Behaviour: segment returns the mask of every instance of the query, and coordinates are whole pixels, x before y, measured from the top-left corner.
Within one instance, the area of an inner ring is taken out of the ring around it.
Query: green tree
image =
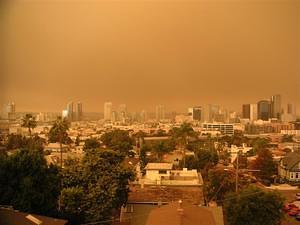
[[[58,117],[56,121],[54,123],[49,132],[49,137],[48,135],[49,141],[49,142],[53,143],[54,142],[59,142],[60,146],[61,163],[61,167],[62,169],[63,161],[62,157],[63,153],[62,148],[62,144],[67,144],[69,139],[68,135],[69,123],[67,119],[65,118]]]
[[[258,173],[256,173],[258,177],[264,180],[265,179],[271,181],[273,176],[276,174],[276,164],[273,159],[272,153],[267,149],[261,149],[258,153],[257,157],[252,166],[253,169],[260,170]]]
[[[124,153],[127,154],[132,148],[133,141],[131,137],[130,138],[129,133],[130,132],[117,129],[117,130],[110,131],[102,135],[101,138],[102,143],[107,147],[113,150],[119,151]]]
[[[83,214],[83,222],[93,222],[101,220],[107,220],[111,218],[112,212],[114,210],[119,210],[122,205],[126,203],[128,196],[128,181],[133,179],[134,175],[132,171],[125,168],[122,164],[124,157],[122,153],[112,150],[94,149],[93,151],[89,151],[86,153],[81,161],[75,160],[68,161],[65,165],[65,170],[63,171],[64,185],[64,189],[61,196],[61,201],[62,209],[65,214],[77,216]],[[74,199],[78,199],[79,203],[76,203]]]
[[[184,157],[185,155],[185,150],[188,144],[188,140],[193,137],[196,138],[197,136],[196,132],[193,129],[190,123],[184,123],[179,127],[180,128],[176,127],[169,131],[173,139],[184,151]],[[184,168],[185,166],[185,156],[183,162]]]
[[[156,153],[157,157],[158,160],[161,161],[164,154],[165,154],[172,151],[173,150],[174,150],[170,144],[169,146],[167,142],[159,141],[161,142],[157,142],[153,144],[152,148],[154,153]]]
[[[17,134],[9,134],[7,138],[6,144],[6,148],[9,150],[13,149],[17,149],[21,148],[26,145],[26,138],[24,136]]]
[[[262,138],[258,137],[258,138],[253,139],[251,143],[252,148],[253,146],[254,153],[257,153],[259,150],[267,148],[268,144],[270,143],[270,139],[268,138]]]
[[[31,138],[32,132],[32,130],[37,126],[37,122],[33,116],[32,114],[26,114],[25,117],[22,118],[22,121],[21,126],[27,128],[28,128],[28,131]]]
[[[281,220],[284,216],[282,210],[284,202],[282,197],[279,193],[275,192],[265,192],[258,188],[253,186],[249,186],[248,188],[242,190],[238,195],[234,193],[226,195],[226,199],[224,202],[224,208],[228,224],[231,225],[281,225]]]
[[[61,192],[60,198],[61,206],[61,210],[63,213],[63,217],[68,218],[70,223],[73,224],[79,224],[84,222],[84,211],[83,211],[85,207],[85,195],[84,191],[82,187],[78,187],[74,187],[64,188]]]
[[[100,142],[95,138],[91,138],[86,140],[85,141],[83,148],[83,151],[91,150],[92,149],[96,149],[100,148]]]
[[[26,149],[21,149],[9,156],[1,154],[0,157],[0,205],[12,205],[14,208],[25,212],[46,215],[52,215],[56,212],[57,200],[60,190],[60,180],[57,167],[51,165],[49,168],[48,166],[42,152],[41,151]]]
[[[189,169],[197,169],[198,171],[202,170],[206,168],[210,168],[218,163],[218,155],[216,151],[211,150],[199,149],[194,152],[195,155],[193,156],[185,156],[185,166]],[[183,159],[180,163],[181,168],[182,167],[184,166],[183,163],[184,160]]]
[[[235,175],[233,171],[229,170],[224,171],[223,169],[214,169],[209,171],[208,177],[208,181],[205,186],[205,192],[207,200],[207,201],[211,201],[213,200],[218,201],[223,200],[226,194],[235,190]]]

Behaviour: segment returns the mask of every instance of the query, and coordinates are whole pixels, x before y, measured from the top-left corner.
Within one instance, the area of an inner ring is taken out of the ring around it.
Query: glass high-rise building
[[[76,120],[78,121],[82,121],[83,117],[83,112],[82,103],[80,102],[77,103],[76,116]]]
[[[74,121],[74,109],[73,102],[69,102],[67,105],[67,119],[70,121]]]
[[[276,95],[271,96],[270,108],[271,112],[270,111],[271,115],[269,115],[273,118],[277,118],[279,121],[281,118],[282,111],[281,102],[281,95],[278,94]]]
[[[257,113],[258,119],[266,121],[269,120],[270,116],[270,101],[266,100],[262,100],[257,103]]]

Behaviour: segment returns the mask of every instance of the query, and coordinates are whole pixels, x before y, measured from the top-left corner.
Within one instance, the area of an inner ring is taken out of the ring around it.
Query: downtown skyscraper
[[[104,120],[107,121],[111,121],[112,119],[112,103],[110,102],[105,102],[104,105]]]

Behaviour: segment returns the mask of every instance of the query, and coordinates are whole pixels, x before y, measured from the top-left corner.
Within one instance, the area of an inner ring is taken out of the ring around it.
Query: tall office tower
[[[78,121],[82,121],[83,117],[83,110],[82,103],[80,102],[77,103],[76,112],[76,120]]]
[[[258,112],[257,108],[257,104],[250,104],[250,120],[253,121],[257,120],[258,118],[257,112]]]
[[[207,104],[202,107],[202,122],[212,122],[216,120],[219,114],[220,108],[221,107],[217,105]]]
[[[192,107],[188,108],[188,116],[189,116],[191,120],[196,121],[201,121],[202,117],[202,107],[200,106],[195,106],[197,107]]]
[[[125,121],[127,117],[127,108],[126,104],[120,104],[119,106],[118,115],[118,119],[123,122],[125,122]]]
[[[111,122],[113,122],[113,123],[117,121],[117,112],[116,111],[112,111],[111,116]]]
[[[249,104],[243,104],[242,107],[242,118],[245,119],[250,119],[250,117],[251,105]]]
[[[273,118],[277,118],[279,121],[281,118],[282,109],[281,106],[281,95],[278,94],[276,95],[271,96],[271,104],[270,102],[271,115],[269,115]]]
[[[287,105],[287,114],[294,114],[292,115],[296,114],[296,108],[293,104],[289,103]]]
[[[257,103],[257,109],[258,119],[266,121],[268,121],[270,117],[270,101],[266,100],[262,100]]]
[[[144,110],[142,110],[140,114],[140,119],[142,123],[146,122],[147,120],[147,112]]]
[[[111,121],[112,119],[112,103],[110,102],[105,102],[104,105],[104,120],[107,121]]]
[[[69,102],[67,105],[67,118],[70,122],[74,121],[74,111],[73,102]]]
[[[163,105],[160,105],[156,106],[156,120],[159,121],[164,120],[165,118],[165,107]]]
[[[12,103],[8,103],[7,108],[6,106],[7,118],[10,120],[15,120],[16,118],[16,107],[14,102],[10,102]]]
[[[285,112],[281,115],[281,121],[284,122],[291,122],[296,120],[296,109],[293,105],[289,103],[288,105],[287,103],[287,108]]]

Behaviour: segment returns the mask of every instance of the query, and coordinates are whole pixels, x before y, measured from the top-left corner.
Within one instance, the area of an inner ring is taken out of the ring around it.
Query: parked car
[[[296,193],[296,196],[299,197],[300,197],[300,193]]]
[[[291,210],[299,210],[299,208],[294,204],[288,203],[286,204],[285,204],[283,209],[285,212],[289,212]]]
[[[300,214],[300,210],[298,209],[291,209],[288,213],[289,216],[297,216],[295,215]]]
[[[300,214],[299,213],[295,216],[296,220],[300,221]]]
[[[263,185],[267,186],[267,187],[271,186],[271,181],[270,181],[266,179],[265,179],[261,181]]]

